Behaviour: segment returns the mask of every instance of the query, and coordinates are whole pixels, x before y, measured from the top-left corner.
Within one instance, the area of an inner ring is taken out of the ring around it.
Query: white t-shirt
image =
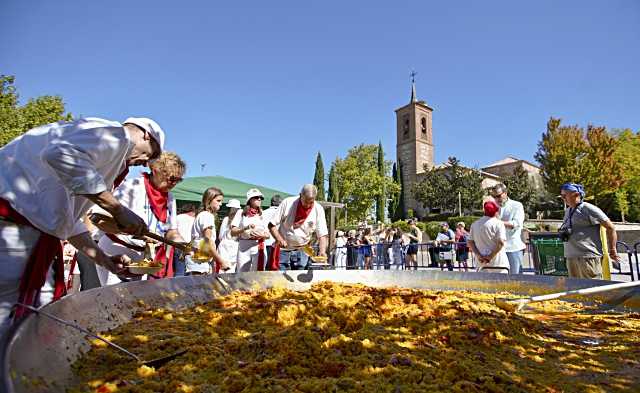
[[[187,242],[191,241],[192,232],[192,228],[195,221],[195,217],[186,213],[180,214],[176,217],[178,231],[182,238]]]
[[[126,159],[134,146],[127,131],[120,123],[96,118],[86,118],[66,123],[62,122],[47,124],[33,129],[15,139],[0,149],[0,161],[2,165],[0,172],[0,197],[8,201],[15,210],[31,222],[36,228],[63,240],[87,231],[82,219],[93,203],[80,194],[95,194],[112,189],[114,180],[126,167]]]
[[[200,241],[205,239],[204,233],[206,229],[210,228],[212,232],[211,237],[215,243],[216,238],[215,217],[213,214],[207,211],[201,211],[196,217],[193,224],[191,233],[192,245],[195,247],[200,247]],[[211,268],[209,263],[197,263],[192,260],[190,256],[186,256],[185,260],[187,272],[194,272],[209,273]]]
[[[177,223],[177,211],[175,199],[171,193],[168,194],[168,210],[166,223],[160,222],[153,213],[146,191],[144,183],[144,179],[141,175],[140,177],[125,180],[113,193],[115,198],[124,206],[131,210],[144,220],[150,232],[164,236],[170,230],[178,228]],[[99,243],[100,247],[105,247],[106,252],[110,252],[121,253],[119,247],[113,248],[110,243],[114,242],[106,236],[102,236]],[[142,239],[135,239],[131,236],[127,235],[116,235],[122,240],[127,243],[143,247],[146,245]],[[96,205],[90,210],[99,212],[104,210]],[[134,252],[137,260],[142,257],[142,252]],[[133,256],[127,252],[127,255]]]
[[[289,247],[298,247],[309,243],[314,232],[318,238],[328,235],[328,232],[324,210],[320,204],[315,202],[311,211],[303,223],[299,227],[294,225],[296,210],[299,200],[299,196],[292,196],[284,199],[278,208],[278,210],[270,222],[274,226],[279,226],[279,233],[283,236]]]
[[[483,257],[490,254],[497,248],[498,239],[506,243],[506,230],[503,222],[495,217],[490,217],[484,216],[472,224],[470,229],[469,240],[472,240]],[[488,265],[480,265],[480,267],[484,266],[509,268],[509,264],[504,245],[496,256],[492,259]],[[494,272],[500,272],[499,270]]]
[[[243,214],[242,210],[238,210],[231,223],[231,227],[234,227],[242,229],[246,228],[252,224],[254,225],[254,230],[259,230],[266,231],[265,223],[261,215],[255,215],[250,217]],[[249,234],[250,230],[242,233],[238,236],[240,240],[252,240]]]
[[[264,210],[262,215],[263,221],[263,226],[268,232],[268,224],[273,218],[277,212],[279,207],[275,206],[270,206],[270,207]],[[265,246],[272,246],[275,241],[275,240],[271,234],[269,238],[265,240]]]

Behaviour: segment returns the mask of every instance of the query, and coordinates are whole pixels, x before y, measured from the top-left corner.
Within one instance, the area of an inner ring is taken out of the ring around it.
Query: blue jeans
[[[181,250],[175,249],[174,248],[173,260],[173,264],[174,276],[176,277],[185,275],[186,267],[184,259],[180,259],[183,253]]]
[[[506,252],[509,261],[510,269],[509,274],[520,274],[522,271],[522,264],[524,253],[523,249],[518,251],[510,252]]]
[[[293,250],[289,251],[281,250],[280,255],[279,267],[280,271],[291,270],[304,270],[310,267],[308,255],[300,250]]]

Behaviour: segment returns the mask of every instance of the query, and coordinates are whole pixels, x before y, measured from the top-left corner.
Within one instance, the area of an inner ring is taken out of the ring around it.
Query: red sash
[[[265,260],[264,255],[265,249],[264,238],[260,238],[258,241],[258,261],[257,271],[265,271]],[[260,214],[260,210],[253,208],[249,208],[246,213],[246,217],[252,217]]]
[[[64,273],[63,250],[61,241],[54,236],[40,231],[40,236],[31,253],[20,281],[18,302],[33,306],[37,305],[37,298],[41,288],[45,283],[49,268],[53,262],[55,283],[54,286],[53,302],[57,300],[66,294],[64,278]],[[12,208],[8,201],[0,198],[0,216],[17,224],[29,226],[37,230],[26,218]],[[14,319],[18,320],[28,315],[31,311],[19,306],[15,310]]]
[[[148,173],[143,173],[145,188],[146,192],[153,214],[160,222],[165,223],[167,222],[168,214],[168,192],[164,192],[157,189],[151,181]],[[162,264],[163,268],[155,275],[149,275],[149,277],[158,279],[163,278],[170,278],[174,276],[173,267],[173,254],[174,250],[172,247],[167,257],[166,246],[163,242],[162,244],[156,247],[156,253],[154,261]]]

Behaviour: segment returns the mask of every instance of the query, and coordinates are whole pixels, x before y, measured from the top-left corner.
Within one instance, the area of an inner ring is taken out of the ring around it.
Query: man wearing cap
[[[491,195],[500,208],[499,217],[505,225],[507,238],[505,246],[506,253],[509,260],[510,270],[510,274],[520,274],[522,269],[522,263],[524,255],[525,245],[521,238],[521,234],[524,223],[525,214],[523,206],[520,202],[513,200],[508,197],[507,188],[504,184],[500,183],[491,188]]]
[[[563,223],[559,231],[564,244],[564,255],[566,260],[569,277],[581,278],[602,279],[602,243],[600,235],[600,226],[605,226],[609,254],[614,265],[619,263],[620,258],[616,251],[617,235],[613,224],[602,210],[596,206],[584,201],[585,193],[583,185],[572,183],[565,183],[561,188],[561,197],[569,207],[565,212]]]
[[[318,256],[326,257],[326,250],[328,242],[328,232],[324,210],[320,204],[315,201],[317,194],[317,187],[311,184],[307,184],[302,187],[300,194],[296,196],[285,198],[280,205],[277,212],[269,224],[269,229],[272,235],[276,240],[276,248],[274,252],[279,251],[279,266],[281,271],[305,269],[309,267],[309,257],[299,249],[311,242],[311,237],[315,233],[319,243]]]
[[[83,222],[84,215],[94,203],[110,212],[125,232],[136,234],[141,233],[146,226],[143,220],[116,200],[110,191],[125,178],[129,166],[145,165],[150,160],[160,155],[164,141],[164,132],[153,120],[142,118],[131,118],[122,123],[95,118],[88,118],[49,124],[32,129],[0,149],[0,161],[4,164],[0,175],[0,333],[9,326],[11,308],[16,303],[37,304],[38,294],[45,281],[49,268],[53,263],[56,281],[53,298],[57,299],[64,294],[64,287],[60,240],[68,240],[74,247],[114,273],[129,274],[123,265],[128,262],[128,257],[107,255],[93,242]],[[19,306],[14,313],[18,319],[27,312]]]
[[[498,218],[499,210],[499,206],[493,201],[487,201],[483,205],[484,216],[476,221],[471,225],[468,243],[470,248],[479,260],[479,271],[503,273],[507,273],[509,268],[509,262],[504,247],[506,243],[506,231],[504,223]]]

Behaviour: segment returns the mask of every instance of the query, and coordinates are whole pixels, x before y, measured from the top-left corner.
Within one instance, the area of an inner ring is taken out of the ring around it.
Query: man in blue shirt
[[[522,262],[526,246],[520,237],[524,222],[524,209],[522,203],[511,199],[508,197],[506,185],[499,183],[492,188],[491,194],[495,201],[499,205],[500,209],[498,218],[503,221],[506,229],[506,239],[505,249],[510,265],[509,269],[510,274],[520,274],[522,270]]]

